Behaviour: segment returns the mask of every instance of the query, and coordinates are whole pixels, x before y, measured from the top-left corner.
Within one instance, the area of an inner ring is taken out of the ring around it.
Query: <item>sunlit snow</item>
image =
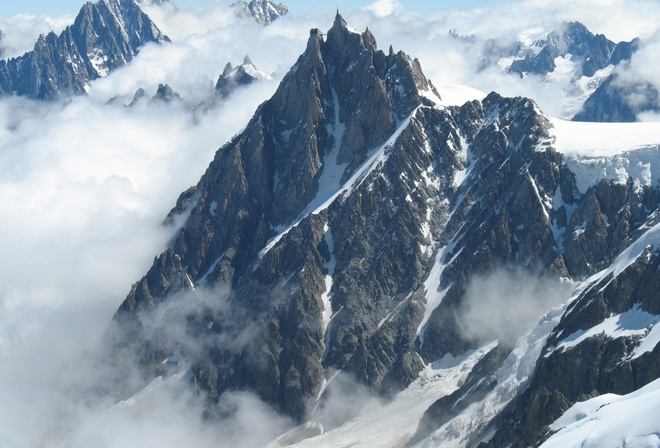
[[[454,392],[464,380],[476,363],[496,345],[490,344],[462,358],[446,358],[430,364],[420,373],[420,377],[388,404],[366,409],[357,417],[338,428],[316,437],[311,438],[291,446],[297,448],[310,447],[321,448],[348,447],[361,448],[400,446],[412,437],[423,414],[429,406],[442,397]],[[268,448],[281,447],[275,443]]]
[[[627,337],[638,336],[641,338],[645,338],[650,335],[651,331],[660,321],[660,317],[643,311],[637,306],[631,310],[621,314],[616,314],[605,320],[601,323],[586,330],[580,330],[564,338],[553,350],[570,350],[587,339],[602,334],[610,338],[615,339],[621,337]],[[658,331],[656,330],[647,344],[635,356],[637,357],[644,353],[653,349],[655,345],[651,346],[653,342],[657,343]],[[548,356],[552,351],[545,355]]]
[[[654,448],[660,445],[660,380],[656,380],[633,393],[622,396],[607,394],[574,405],[550,427],[555,432],[540,448]]]

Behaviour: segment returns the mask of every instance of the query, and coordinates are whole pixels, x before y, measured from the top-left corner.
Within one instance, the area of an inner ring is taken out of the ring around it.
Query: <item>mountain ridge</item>
[[[46,100],[53,100],[67,94],[84,94],[89,82],[105,76],[115,69],[125,65],[135,57],[140,47],[149,42],[161,44],[169,40],[159,30],[134,0],[100,0],[96,3],[88,2],[82,7],[73,24],[69,26],[58,36],[53,32],[46,35],[41,35],[35,44],[34,50],[16,58],[0,61],[0,94],[24,96],[35,99]]]
[[[642,80],[632,84],[618,80],[620,73],[627,70],[634,55],[645,43],[640,38],[615,43],[602,34],[594,34],[582,23],[576,21],[562,22],[558,29],[552,30],[533,40],[529,38],[507,44],[503,44],[494,39],[486,41],[481,50],[482,58],[479,71],[495,64],[506,72],[524,78],[531,75],[543,78],[548,84],[569,81],[571,85],[562,91],[566,98],[566,117],[576,121],[611,122],[628,122],[637,121],[641,112],[658,110],[657,92],[649,82]],[[463,37],[452,31],[449,36],[471,43],[476,42],[476,36]]]
[[[552,122],[527,98],[505,98],[496,93],[460,106],[445,107],[418,63],[402,52],[381,52],[371,31],[354,32],[338,13],[326,36],[312,28],[305,50],[270,99],[261,104],[244,130],[219,150],[198,184],[182,194],[166,221],[184,223],[173,241],[132,289],[114,317],[122,348],[135,353],[139,363],[150,375],[168,374],[167,360],[176,352],[189,363],[193,387],[206,395],[211,408],[225,391],[246,389],[298,422],[317,419],[328,430],[338,423],[323,419],[327,397],[347,378],[388,399],[413,384],[428,364],[448,356],[459,357],[502,336],[497,332],[469,334],[465,327],[476,282],[503,282],[506,295],[544,311],[550,306],[515,284],[536,282],[556,294],[555,305],[569,301],[562,277],[578,284],[606,269],[652,227],[660,202],[655,186],[604,179],[581,192],[576,175],[557,148]],[[519,382],[488,419],[477,423],[475,434],[494,446],[540,442],[546,427],[582,395],[547,389],[546,384],[563,380],[539,360],[540,371],[527,368],[529,382]],[[532,313],[483,358],[464,384],[481,386],[469,398],[478,404],[500,388],[498,372],[522,360],[515,348],[519,337],[542,316]],[[442,408],[465,395],[460,392],[435,405],[420,443],[431,443],[434,429],[446,423]],[[531,346],[539,352],[552,330],[567,324],[576,305],[550,319]],[[611,292],[617,311],[631,309],[630,287]],[[486,288],[475,304],[489,310],[489,299],[498,305],[497,288]],[[516,415],[516,404],[540,414],[534,420]],[[523,426],[519,432],[506,429],[519,420]],[[554,407],[545,414],[538,397]],[[490,439],[480,432],[498,428]],[[572,303],[590,303],[583,296]],[[627,270],[613,276],[624,280]],[[598,350],[610,350],[606,342]]]
[[[254,19],[258,23],[265,26],[282,17],[289,13],[288,9],[284,3],[278,3],[268,0],[252,0],[248,3],[245,1],[240,1],[230,5],[238,11],[239,16],[250,17]]]
[[[259,196],[242,206],[248,208],[231,211],[237,190],[220,185],[219,191],[232,192],[233,198],[211,201],[192,192],[186,194],[179,202],[177,210],[182,211],[189,198],[198,198],[190,218],[189,227],[196,228],[204,223],[211,209],[218,214],[230,213],[240,219],[255,213],[261,214],[255,207],[264,207],[267,211],[269,200],[284,204],[280,208],[269,212],[271,222],[279,223],[294,221],[316,194],[313,184],[320,175],[318,161],[324,157],[333,157],[350,172],[355,170],[360,157],[365,158],[369,147],[383,145],[384,141],[374,140],[383,137],[363,135],[362,116],[347,117],[347,111],[338,108],[338,103],[330,102],[334,98],[331,87],[324,80],[329,74],[323,58],[345,59],[349,51],[356,51],[365,57],[374,54],[382,63],[381,73],[387,78],[388,67],[395,67],[395,61],[410,66],[413,62],[402,53],[388,55],[376,52],[370,33],[358,34],[348,31],[342,17],[338,16],[325,42],[318,31],[312,29],[306,50],[290,74],[286,76],[272,101],[262,104],[252,122],[260,129],[267,123],[272,123],[282,145],[303,148],[297,152],[270,150],[284,159],[280,163],[270,161],[261,154],[256,165],[244,165],[248,172],[254,171],[249,184],[232,173],[214,175],[230,184],[243,185],[239,194],[246,195],[255,187]],[[219,260],[216,255],[197,265],[190,263],[184,254],[182,263],[187,264],[192,278],[196,280],[202,278],[207,282],[220,280],[235,284],[234,275],[249,273],[250,265],[241,253],[247,249],[254,260],[272,233],[263,215],[248,226],[247,223],[235,224],[239,246],[222,247],[215,252],[238,253],[237,260]],[[374,86],[380,106],[376,106],[374,112],[383,123],[368,128],[376,129],[385,127],[388,133],[395,129],[395,116],[404,117],[410,110],[388,111],[384,85],[377,82]],[[186,242],[188,230],[184,229],[171,255],[166,255],[162,262],[170,264],[184,280],[188,274],[181,271],[174,252],[185,254],[190,249],[208,251],[202,246],[195,249],[196,241]],[[326,141],[326,147],[334,147],[334,155],[319,153],[311,160],[306,153],[315,150],[314,146],[298,145],[298,141],[308,141],[310,128],[316,131],[318,141]],[[330,130],[339,126],[335,119],[344,122],[346,138],[332,144]],[[227,152],[228,148],[217,152],[216,159],[200,182],[200,187],[206,189],[209,177],[220,161],[219,157]],[[320,124],[296,128],[300,112],[312,120],[320,120]],[[245,136],[238,136],[234,143],[238,149],[246,138],[260,138],[258,133],[252,134],[253,125],[249,125]],[[128,298],[122,309],[138,307],[141,296],[131,294],[135,299]],[[312,95],[297,95],[293,98],[288,96],[292,85],[297,89],[312,90]],[[302,158],[305,175],[293,176],[286,171],[300,168],[297,156]],[[325,91],[326,102],[309,101],[315,93]],[[254,156],[233,151],[231,156],[247,160],[255,160]],[[412,72],[408,74],[407,81],[414,89],[416,81]],[[278,119],[268,118],[266,114],[285,114]],[[295,122],[286,124],[287,115],[293,115]],[[348,151],[355,146],[361,149],[352,153]],[[272,170],[269,174],[260,174],[263,169]],[[228,166],[237,166],[233,163],[222,162]],[[264,186],[270,177],[271,186]],[[282,181],[275,183],[276,178],[287,179]],[[287,136],[283,131],[293,129]],[[282,127],[282,132],[278,131],[278,125]],[[263,191],[269,192],[264,198]],[[273,257],[270,252],[265,256]],[[194,223],[201,218],[199,224]]]

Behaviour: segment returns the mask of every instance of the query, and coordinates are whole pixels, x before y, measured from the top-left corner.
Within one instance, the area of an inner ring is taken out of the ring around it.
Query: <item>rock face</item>
[[[619,81],[617,74],[613,74],[606,79],[586,101],[581,111],[574,116],[573,121],[606,122],[634,122],[638,120],[638,115],[643,112],[660,110],[660,93],[651,83],[643,82],[632,83]]]
[[[240,1],[233,4],[232,5],[237,11],[240,16],[246,17],[250,17],[262,25],[268,25],[279,18],[288,14],[288,9],[284,3],[276,3],[269,0],[253,0],[248,3],[244,1]]]
[[[346,276],[347,284],[357,283],[366,273],[353,270],[356,254],[366,249],[343,244],[358,216],[320,206],[335,197],[343,185],[367,185],[351,177],[365,176],[364,163],[391,138],[394,132],[423,104],[431,105],[432,87],[421,72],[418,64],[402,52],[386,54],[376,49],[375,39],[368,31],[362,34],[350,32],[339,15],[325,40],[319,31],[313,29],[306,50],[271,99],[261,106],[244,132],[219,150],[199,185],[182,196],[171,216],[189,212],[189,218],[172,247],[166,273],[160,261],[132,292],[116,316],[121,324],[132,311],[147,310],[170,293],[162,284],[184,286],[178,279],[190,278],[196,286],[226,285],[233,288],[230,315],[239,314],[245,326],[253,328],[250,350],[255,356],[246,356],[216,347],[193,368],[199,386],[208,389],[212,397],[242,383],[284,411],[299,418],[304,415],[307,403],[318,394],[327,369],[344,368],[350,362],[363,378],[366,374],[360,360],[365,353],[353,354],[362,348],[352,338],[353,326],[364,325],[369,334],[376,330],[375,316],[365,314],[362,302],[375,300],[363,293],[352,299],[346,290],[336,291],[332,307],[336,320],[355,321],[326,339],[323,298],[327,275]],[[399,266],[381,266],[384,272],[394,271],[384,287],[394,296],[398,277],[408,277]],[[214,324],[210,332],[225,333],[231,330],[222,324],[229,316],[207,316]],[[395,212],[393,198],[385,209],[374,208],[369,219],[376,226],[380,215]],[[399,360],[403,368],[420,362],[404,352]],[[384,362],[383,373],[370,382],[379,387],[393,360]],[[405,331],[408,345],[412,345],[416,330],[411,323]],[[396,301],[383,295],[380,316]],[[386,248],[389,243],[372,234],[370,243]],[[268,241],[280,233],[279,243],[266,251]],[[409,211],[389,225],[404,225]],[[339,316],[341,302],[355,300]],[[334,233],[338,234],[341,247],[332,247]],[[414,374],[412,369],[401,375],[406,379]],[[412,234],[404,236],[411,243]]]
[[[142,46],[149,42],[162,43],[168,40],[142,10],[134,0],[101,0],[97,3],[85,3],[73,25],[69,26],[58,36],[53,33],[40,36],[33,50],[20,57],[0,62],[0,94],[7,95],[11,94],[44,100],[52,100],[64,94],[83,94],[89,82],[104,76],[132,60]]]
[[[152,101],[166,103],[170,103],[174,101],[182,101],[182,100],[178,92],[175,91],[168,85],[159,84],[158,88],[156,93],[152,99]],[[138,95],[138,93],[135,94]]]
[[[568,57],[579,65],[574,78],[578,78],[582,76],[591,77],[598,71],[610,65],[616,65],[622,61],[629,59],[632,53],[638,44],[638,40],[631,42],[623,42],[616,44],[601,34],[594,35],[582,24],[578,22],[564,23],[561,30],[550,32],[546,39],[534,43],[537,50],[526,55],[523,59],[515,60],[509,68],[509,72],[521,74],[530,73],[545,75],[556,69],[555,59],[559,57]]]
[[[660,345],[641,350],[639,341],[649,334],[660,311],[660,252],[657,246],[632,246],[624,256],[629,264],[621,269],[607,269],[595,278],[591,286],[570,306],[559,324],[549,337],[527,390],[511,404],[494,425],[498,430],[487,446],[502,446],[525,447],[544,439],[550,425],[574,403],[607,393],[628,394],[660,377]],[[616,322],[621,335],[609,333],[605,330],[607,322]]]
[[[495,93],[459,107],[438,107],[439,97],[416,60],[401,52],[378,50],[373,34],[353,32],[339,15],[326,35],[313,28],[305,50],[272,97],[260,106],[244,130],[218,151],[198,184],[182,194],[165,222],[181,226],[175,239],[142,279],[135,284],[114,317],[124,352],[132,352],[147,373],[164,374],[174,352],[190,367],[193,385],[213,403],[227,390],[250,390],[280,411],[302,421],[308,417],[325,390],[332,389],[334,375],[340,371],[379,394],[390,397],[411,383],[425,364],[449,354],[460,355],[498,336],[469,334],[460,321],[474,279],[505,268],[531,276],[580,280],[600,273],[567,312],[548,342],[529,387],[496,422],[485,421],[475,430],[528,418],[519,432],[499,430],[491,441],[498,446],[539,441],[547,422],[584,394],[599,393],[616,383],[633,389],[655,376],[653,351],[636,358],[651,372],[646,377],[613,361],[632,346],[603,339],[593,355],[582,354],[594,373],[589,378],[572,381],[580,366],[571,356],[582,348],[552,349],[570,334],[637,307],[657,315],[657,257],[650,252],[627,268],[606,273],[630,248],[640,246],[657,218],[660,196],[655,188],[634,182],[602,181],[581,192],[563,156],[553,148],[552,125],[530,99],[502,97]],[[497,373],[514,344],[503,337],[500,346],[481,360],[460,391],[431,407],[417,436],[422,439],[472,402],[478,403],[498,385]],[[486,306],[495,292],[486,290],[477,299]],[[526,408],[535,411],[534,418],[523,415]]]
[[[215,107],[233,94],[237,90],[241,88],[246,87],[261,79],[268,78],[267,74],[258,70],[247,55],[241,64],[235,67],[231,63],[227,63],[215,86],[212,94],[195,107],[195,111],[203,113]]]
[[[263,76],[256,68],[248,56],[246,56],[242,64],[234,68],[229,62],[225,67],[215,86],[215,93],[222,98],[226,98],[236,89],[242,86],[246,86],[251,84]]]

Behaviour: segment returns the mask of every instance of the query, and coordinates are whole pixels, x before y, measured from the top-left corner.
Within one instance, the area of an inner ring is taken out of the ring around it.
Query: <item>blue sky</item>
[[[52,15],[75,15],[86,0],[25,0],[19,1],[0,0],[0,17],[8,18],[21,13]],[[406,9],[421,11],[435,11],[466,10],[491,5],[499,0],[473,0],[469,1],[453,0],[400,0]],[[338,6],[340,10],[349,13],[354,10],[372,3],[372,0],[338,0],[310,2],[306,0],[283,0],[293,14],[302,14],[316,10],[334,8]],[[189,5],[201,5],[219,0],[174,0],[174,3],[180,6]]]

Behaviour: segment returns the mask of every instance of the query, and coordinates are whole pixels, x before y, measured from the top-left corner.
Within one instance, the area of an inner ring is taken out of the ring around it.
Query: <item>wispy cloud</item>
[[[566,302],[572,289],[571,284],[532,273],[516,268],[497,269],[487,274],[474,276],[468,284],[464,298],[456,318],[465,338],[481,343],[499,339],[501,343],[511,346],[549,310]]]
[[[52,31],[58,34],[68,25],[73,22],[73,16],[51,17],[43,15],[20,14],[10,18],[0,18],[0,29],[2,32],[2,39],[0,39],[0,57],[4,59],[19,56],[28,51],[32,50],[37,39],[40,34],[47,34]]]
[[[392,14],[396,11],[402,9],[401,3],[397,0],[379,0],[365,7],[365,11],[366,10],[374,14],[378,17],[385,17]]]

